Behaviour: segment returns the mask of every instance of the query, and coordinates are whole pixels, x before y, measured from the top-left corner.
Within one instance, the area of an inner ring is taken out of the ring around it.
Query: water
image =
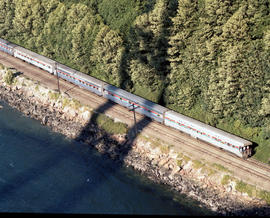
[[[0,112],[0,212],[54,213],[60,213],[115,214],[166,214],[189,215],[200,215],[210,213],[206,209],[200,208],[197,203],[181,195],[172,192],[165,186],[156,184],[131,169],[123,167],[116,167],[111,160],[103,156],[90,147],[70,140],[59,134],[54,133],[48,128],[39,124],[39,122],[24,116],[20,113],[2,102],[0,102],[4,107]]]

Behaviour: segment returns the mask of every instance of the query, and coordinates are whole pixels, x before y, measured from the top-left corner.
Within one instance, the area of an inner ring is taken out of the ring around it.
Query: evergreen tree
[[[165,36],[166,27],[168,24],[168,10],[167,12],[168,0],[158,0],[155,5],[154,9],[148,13],[145,13],[138,17],[137,18],[134,23],[134,30],[133,34],[134,40],[131,46],[130,57],[128,63],[128,72],[130,76],[133,86],[132,92],[155,102],[157,102],[160,100],[163,90],[163,81],[166,74],[167,68],[166,54],[167,46]],[[142,79],[138,80],[138,78],[144,78]]]
[[[23,41],[25,46],[32,50],[35,50],[39,45],[37,44],[35,39],[40,35],[43,30],[43,27],[46,21],[45,15],[45,11],[41,0],[31,0],[27,1],[19,0],[15,2],[15,15],[13,21],[14,31],[14,35],[16,35],[16,41],[20,42]]]
[[[197,11],[198,2],[189,0],[178,0],[178,7],[176,16],[172,20],[173,24],[171,30],[171,34],[169,40],[169,46],[168,50],[170,65],[170,73],[167,81],[168,85],[166,89],[165,96],[165,101],[167,106],[174,108],[190,109],[194,104],[196,99],[196,95],[199,92],[197,88],[198,84],[196,82],[195,75],[196,69],[193,52],[195,48],[192,44],[192,39],[193,33],[196,27]]]
[[[97,35],[94,43],[94,47],[92,51],[91,59],[90,59],[94,66],[94,70],[92,75],[116,86],[120,86],[122,81],[121,68],[121,62],[123,54],[124,49],[123,45],[123,41],[119,34],[113,30],[111,30],[108,26],[104,25],[101,29]]]
[[[97,20],[95,16],[93,11],[89,10],[82,20],[78,22],[76,26],[72,31],[72,47],[73,61],[78,65],[80,70],[84,72],[89,72],[90,67],[89,58],[91,56],[92,46],[98,33],[100,27],[100,23]]]
[[[13,0],[1,0],[0,3],[0,36],[2,37],[8,35],[9,32],[13,29],[13,25],[12,21],[14,16],[14,5]]]

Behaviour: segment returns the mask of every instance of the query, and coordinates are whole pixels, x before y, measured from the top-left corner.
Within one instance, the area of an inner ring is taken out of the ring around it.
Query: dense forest
[[[0,0],[0,37],[8,40],[63,63],[78,70],[184,114],[253,141],[256,145],[254,157],[265,162],[270,161],[270,4],[270,0],[112,0]]]

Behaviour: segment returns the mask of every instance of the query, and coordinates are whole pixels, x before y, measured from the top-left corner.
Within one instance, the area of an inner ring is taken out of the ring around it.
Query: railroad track
[[[242,169],[243,171],[248,172],[254,174],[258,177],[260,177],[270,182],[270,166],[261,162],[257,161],[253,159],[244,160],[226,151],[220,149],[205,142],[203,142],[199,140],[194,139],[186,134],[173,129],[174,130],[169,130],[167,129],[171,127],[163,127],[162,125],[162,133],[160,130],[161,128],[155,128],[154,131],[163,135],[166,135],[177,143],[182,144],[184,144],[195,150],[203,155],[206,153],[210,156],[211,156],[225,163],[229,166],[232,166],[238,169]],[[160,126],[161,126],[161,124],[156,124]],[[255,169],[254,165],[256,165]]]
[[[236,156],[209,144],[193,138],[188,135],[177,130],[163,125],[155,121],[150,122],[146,123],[141,123],[144,128],[136,127],[141,131],[145,132],[145,133],[154,137],[158,137],[162,140],[166,139],[165,141],[176,146],[174,147],[185,152],[196,154],[199,157],[207,160],[211,159],[215,162],[222,164],[231,169],[241,178],[245,177],[250,183],[261,186],[270,192],[270,166],[250,158],[246,161]],[[108,100],[84,89],[78,87],[60,78],[59,81],[61,91],[65,90],[64,92],[70,96],[81,101],[81,103],[86,104],[95,109],[98,109],[100,105],[107,103],[108,105],[108,109],[105,113],[112,117],[115,117],[120,120],[127,123],[131,127],[134,123],[133,116],[133,112],[131,112],[126,108],[122,106],[108,102]],[[15,68],[23,73],[27,76],[44,84],[51,89],[57,89],[57,80],[54,76],[42,70],[22,61],[8,55],[4,53],[0,52],[0,62],[1,62]],[[137,124],[145,117],[136,113]]]
[[[259,161],[251,157],[251,159],[250,157],[247,161],[251,163],[253,165],[255,165],[260,168],[264,170],[269,171],[269,175],[270,173],[270,165]]]

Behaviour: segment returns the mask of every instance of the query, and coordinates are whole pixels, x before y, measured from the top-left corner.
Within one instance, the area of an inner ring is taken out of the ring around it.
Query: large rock
[[[91,116],[91,112],[87,111],[83,112],[81,115],[81,119],[82,117],[83,122],[88,122],[90,120]]]

